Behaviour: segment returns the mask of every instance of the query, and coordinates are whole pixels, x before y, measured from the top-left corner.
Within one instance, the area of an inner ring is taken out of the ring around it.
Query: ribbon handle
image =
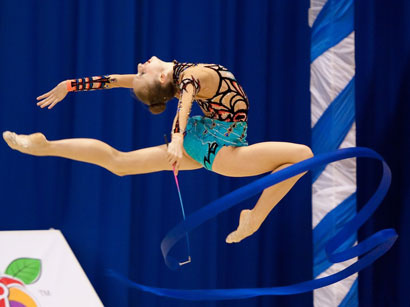
[[[173,171],[174,177],[176,184],[180,202],[183,219],[185,221],[186,219],[185,212],[184,208],[181,194],[179,184],[178,179],[176,174],[174,164],[173,167]],[[190,242],[189,239],[188,232],[185,233],[186,239],[187,250],[188,256],[186,261],[178,262],[178,266],[182,266],[191,262]],[[164,134],[164,139],[167,146],[167,148],[169,144],[168,141],[167,136],[168,135]],[[173,266],[174,268],[175,266],[175,262]]]

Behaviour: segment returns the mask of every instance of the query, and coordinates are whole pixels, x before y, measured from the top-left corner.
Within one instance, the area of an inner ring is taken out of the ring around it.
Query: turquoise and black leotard
[[[204,68],[209,68],[216,72],[219,78],[218,88],[216,92],[212,97],[204,99],[200,99],[193,97],[206,116],[196,116],[189,118],[184,134],[184,149],[191,157],[203,165],[206,169],[211,170],[214,159],[219,150],[224,146],[247,146],[248,144],[246,140],[249,103],[247,96],[231,72],[221,65],[211,64],[202,64]],[[201,86],[200,81],[191,76],[181,79],[181,74],[189,68],[198,65],[193,63],[180,63],[174,60],[173,77],[174,82],[182,94],[189,83],[195,87],[195,94],[199,92]],[[177,117],[176,127],[178,130],[178,119]]]

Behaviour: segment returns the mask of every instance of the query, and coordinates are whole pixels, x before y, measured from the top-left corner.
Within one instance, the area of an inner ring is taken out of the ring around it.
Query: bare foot
[[[23,153],[34,155],[45,155],[45,149],[47,144],[47,140],[42,133],[36,133],[28,135],[17,135],[16,133],[8,131],[3,132],[3,137],[6,142],[12,149],[17,150]]]
[[[244,209],[246,210],[242,210],[240,216],[239,225],[237,229],[231,233],[226,237],[226,243],[237,243],[246,238],[250,236],[258,230],[260,226],[260,224],[255,222],[252,216],[252,211],[248,209]]]

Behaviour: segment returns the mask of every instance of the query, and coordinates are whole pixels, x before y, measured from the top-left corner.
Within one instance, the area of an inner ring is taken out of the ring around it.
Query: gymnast
[[[99,76],[63,81],[50,91],[36,98],[38,107],[51,109],[70,92],[122,87],[132,89],[136,97],[143,103],[148,106],[151,113],[158,114],[164,111],[168,101],[175,97],[179,100],[173,124],[170,143],[128,152],[121,152],[99,140],[81,138],[50,141],[41,133],[26,135],[20,135],[7,131],[3,132],[3,138],[11,148],[27,154],[39,156],[57,156],[98,165],[119,176],[148,173],[174,169],[176,174],[181,170],[206,169],[225,176],[238,177],[253,176],[268,172],[275,172],[313,156],[311,149],[306,145],[283,142],[265,142],[249,145],[246,140],[249,103],[247,96],[231,72],[220,65],[171,62],[165,62],[154,56],[142,64],[138,64],[138,74]],[[271,211],[305,173],[301,173],[264,190],[253,209],[241,210],[238,228],[226,237],[226,243],[237,243],[256,232]],[[205,116],[189,116],[192,104],[195,99]]]

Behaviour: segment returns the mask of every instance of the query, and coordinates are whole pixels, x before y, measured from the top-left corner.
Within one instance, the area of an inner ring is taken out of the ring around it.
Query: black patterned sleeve
[[[173,125],[172,133],[184,133],[185,131],[189,115],[191,110],[192,104],[196,94],[199,92],[199,81],[192,77],[191,81],[187,78],[182,80],[179,87],[180,89],[180,99],[178,103],[177,113],[176,114]]]

